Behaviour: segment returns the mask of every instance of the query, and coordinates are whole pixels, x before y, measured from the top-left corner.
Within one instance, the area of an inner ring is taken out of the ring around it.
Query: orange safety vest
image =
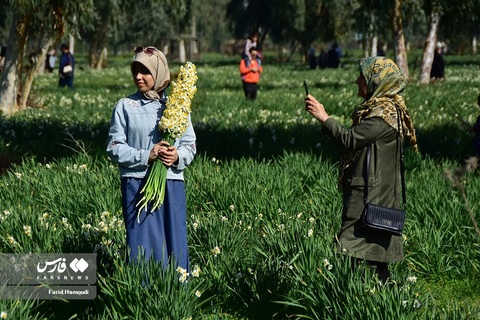
[[[258,63],[255,59],[251,61],[248,68],[246,65],[245,59],[242,59],[240,63],[240,71],[241,77],[243,82],[250,83],[258,83],[260,79],[260,75],[263,71],[263,69],[261,65],[260,67]],[[259,70],[256,72],[252,71],[253,68],[257,68]]]

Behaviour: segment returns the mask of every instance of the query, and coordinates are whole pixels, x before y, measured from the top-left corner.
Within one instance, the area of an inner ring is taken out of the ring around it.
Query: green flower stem
[[[139,207],[137,218],[139,218],[140,212],[144,209],[151,211],[153,211],[161,206],[163,203],[165,195],[166,181],[168,168],[159,160],[155,160],[147,177],[147,180],[140,193],[144,195],[143,196],[136,206]],[[174,139],[170,138],[169,134],[165,134],[163,141],[169,142],[169,145],[173,145]]]

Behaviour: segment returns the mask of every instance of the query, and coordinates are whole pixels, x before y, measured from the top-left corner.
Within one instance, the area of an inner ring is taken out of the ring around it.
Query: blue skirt
[[[136,260],[140,257],[147,259],[152,257],[156,260],[162,262],[166,269],[170,260],[188,271],[189,269],[189,260],[187,242],[186,209],[186,197],[184,181],[180,180],[166,180],[166,189],[164,202],[161,207],[153,211],[142,210],[139,219],[137,215],[138,211],[137,204],[141,198],[140,190],[143,186],[146,179],[129,178],[121,178],[122,206],[126,232],[127,249],[129,250],[129,261]]]

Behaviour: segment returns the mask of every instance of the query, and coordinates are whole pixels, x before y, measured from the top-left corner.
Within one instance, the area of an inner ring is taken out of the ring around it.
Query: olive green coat
[[[322,132],[341,150],[360,151],[354,162],[345,170],[342,181],[343,195],[343,208],[341,229],[337,236],[338,240],[337,247],[341,252],[360,259],[383,262],[391,262],[403,259],[403,240],[401,236],[394,236],[367,230],[362,226],[362,212],[364,207],[365,187],[364,171],[367,146],[372,144],[370,167],[370,176],[368,181],[370,202],[380,205],[398,208],[402,202],[401,176],[400,165],[400,145],[403,141],[400,136],[397,144],[397,131],[379,117],[364,118],[356,127],[349,129],[345,129],[333,119],[329,118],[322,126]]]

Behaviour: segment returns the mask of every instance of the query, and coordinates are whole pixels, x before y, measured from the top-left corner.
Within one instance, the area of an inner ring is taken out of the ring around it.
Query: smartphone
[[[303,83],[305,90],[306,95],[307,97],[309,93],[308,92],[308,86],[306,80],[304,80]]]

